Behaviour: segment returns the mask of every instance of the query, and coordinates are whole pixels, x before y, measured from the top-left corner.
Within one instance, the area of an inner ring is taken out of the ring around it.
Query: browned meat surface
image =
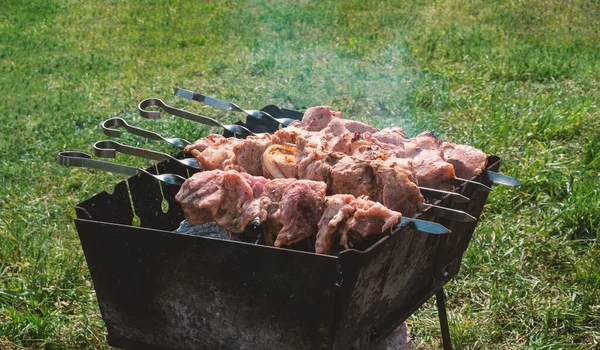
[[[386,166],[381,161],[358,161],[349,157],[345,157],[335,164],[331,172],[331,176],[332,180],[331,187],[332,192],[336,194],[351,194],[357,197],[362,196],[367,196],[374,201],[380,202],[391,209],[404,213],[404,215],[411,216],[418,212],[419,205],[423,203],[424,199],[418,187],[412,180],[411,174],[399,168]]]
[[[270,179],[277,178],[296,178],[298,175],[298,166],[295,158],[296,148],[288,145],[279,145],[275,144],[270,146],[266,150],[261,156],[262,162],[262,176]]]
[[[273,246],[276,238],[283,226],[280,221],[281,219],[281,207],[280,205],[281,199],[286,188],[291,184],[297,180],[294,179],[275,179],[273,180],[269,180],[264,187],[263,193],[259,200],[262,212],[260,219],[264,232],[265,244]]]
[[[290,144],[295,144],[297,136],[301,136],[310,137],[311,135],[315,135],[318,133],[308,131],[304,129],[298,127],[288,126],[288,127],[280,129],[274,132],[272,139],[274,144],[283,144],[281,145]]]
[[[250,222],[261,223],[264,230],[266,244],[277,246],[287,246],[316,235],[315,251],[325,254],[330,252],[332,247],[342,236],[346,247],[369,235],[383,232],[398,222],[402,214],[385,208],[381,203],[375,203],[363,197],[357,198],[347,194],[326,197],[326,183],[316,181],[287,179],[277,179],[271,180],[233,171],[214,170],[197,173],[186,181],[177,195],[176,200],[181,204],[187,219],[191,225],[215,222],[233,234],[241,233]]]
[[[338,160],[344,157],[344,154],[331,152],[324,152],[310,146],[305,138],[299,137],[297,141],[296,161],[298,165],[298,178],[308,180],[319,181],[323,181],[329,185],[331,176],[330,175],[332,167]]]
[[[385,205],[389,209],[401,212],[406,216],[411,216],[415,214],[419,211],[419,205],[424,203],[424,199],[417,185],[410,180],[411,176],[409,173],[403,170],[386,166],[382,164],[377,164],[376,169],[377,186],[372,186],[370,198]]]
[[[192,144],[187,146],[184,148],[184,152],[190,154],[192,153],[192,150],[196,150],[200,152],[201,152],[210,147],[219,139],[225,138],[221,135],[215,134],[211,134],[206,137],[201,138],[197,140]]]
[[[330,122],[330,125],[335,122],[341,123],[344,127],[347,130],[352,133],[356,133],[360,134],[365,133],[376,133],[377,129],[367,124],[357,121],[347,119],[343,119],[335,120],[335,119]]]
[[[185,181],[175,198],[181,205],[186,218],[191,225],[196,225],[213,222],[214,209],[218,207],[222,200],[222,195],[223,171],[204,171],[195,174]]]
[[[411,176],[410,181],[416,182],[416,171],[413,165],[413,158],[402,158],[397,156],[394,152],[383,149],[376,145],[363,145],[353,150],[352,157],[359,160],[370,161],[380,161],[383,165],[404,170],[408,172]]]
[[[439,189],[443,190],[452,191],[453,187],[449,182],[449,180],[455,178],[454,166],[443,159],[443,153],[439,150],[434,150],[422,149],[412,158],[414,169],[416,170],[417,182],[420,186]]]
[[[240,173],[241,176],[245,178],[249,185],[252,189],[254,198],[258,198],[263,194],[264,190],[265,187],[269,180],[261,176],[253,176],[249,174],[245,173]]]
[[[322,254],[329,254],[332,246],[335,242],[339,241],[340,233],[340,229],[343,229],[345,221],[354,213],[355,209],[353,205],[355,200],[355,197],[351,195],[335,195],[326,197],[323,214],[320,219],[318,225],[318,231],[316,237],[315,252]]]
[[[330,111],[327,107],[323,106],[318,106],[316,107],[311,107],[306,110],[303,117],[301,121],[301,127],[309,131],[319,131],[325,128],[333,118],[341,118],[341,113],[339,112],[335,113]]]
[[[265,214],[262,208],[261,201],[265,187],[269,181],[266,178],[258,176],[253,176],[246,173],[238,173],[240,175],[252,190],[253,197],[243,204],[241,212],[239,212],[240,220],[244,228],[250,223],[256,220],[257,223],[263,222]]]
[[[344,157],[337,162],[331,169],[331,189],[334,194],[351,194],[357,197],[360,196],[370,196],[373,191],[373,187],[377,185],[377,181],[375,171],[372,166],[371,162],[365,161],[358,161],[350,157]]]
[[[442,144],[442,141],[436,138],[432,132],[428,131],[424,131],[415,137],[407,140],[413,143],[418,147],[422,149],[439,150]]]
[[[457,177],[469,179],[481,173],[486,166],[487,160],[487,155],[481,151],[473,147],[466,145],[461,145],[449,142],[444,142],[442,146],[445,161],[453,165]]]
[[[378,132],[372,133],[372,137],[377,140],[383,143],[397,145],[401,145],[405,142],[405,138],[406,134],[405,130],[400,127],[391,127],[387,128],[384,128]]]
[[[228,231],[236,233],[242,232],[249,222],[245,222],[240,214],[243,210],[244,205],[254,199],[252,187],[246,177],[235,171],[224,172],[216,170],[196,173],[183,184],[175,199],[181,204],[189,224],[196,225],[211,222],[215,222],[222,226]]]
[[[402,215],[401,213],[391,210],[383,205],[364,198],[356,198],[353,204],[355,210],[352,216],[345,222],[345,226],[341,233],[340,242],[345,248],[349,248],[366,237],[373,234],[380,234],[393,227],[400,219]]]
[[[221,137],[216,139],[210,146],[205,148],[199,153],[190,151],[190,153],[194,154],[198,160],[202,168],[205,170],[225,169],[226,167],[231,166],[235,155],[233,151],[234,147],[243,141],[235,138],[225,138]]]
[[[235,169],[256,176],[260,176],[263,174],[262,167],[262,156],[265,151],[271,144],[271,139],[270,135],[266,134],[260,137],[254,136],[249,136],[244,140],[238,143],[233,147],[233,151],[235,158],[231,160],[231,164],[235,166]]]
[[[277,237],[274,246],[279,247],[283,245],[290,245],[295,243],[316,233],[319,220],[322,215],[324,206],[326,188],[326,184],[322,182],[302,180],[298,180],[290,184],[286,189],[280,202],[281,212],[281,217],[280,221],[283,226]]]

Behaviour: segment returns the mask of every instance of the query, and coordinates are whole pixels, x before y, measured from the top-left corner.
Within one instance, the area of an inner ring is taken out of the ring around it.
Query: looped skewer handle
[[[160,111],[147,110],[148,107],[157,107],[172,115],[180,117],[202,124],[210,126],[219,127],[238,135],[243,136],[255,135],[255,133],[240,125],[225,125],[214,119],[186,111],[182,109],[176,108],[166,104],[161,99],[155,98],[148,98],[139,103],[138,108],[140,115],[145,118],[152,119],[158,119],[162,116]]]
[[[174,93],[177,96],[205,104],[211,106],[230,111],[243,113],[253,118],[260,120],[269,119],[285,127],[295,120],[290,118],[276,118],[269,113],[263,110],[246,110],[234,103],[222,100],[212,97],[204,95],[182,88],[175,88]],[[279,107],[273,106],[270,108],[278,110],[279,114],[284,113]]]
[[[91,159],[90,155],[86,153],[77,151],[64,151],[57,154],[58,163],[64,166],[70,166],[87,168],[105,171],[107,172],[133,176],[143,173],[167,184],[180,186],[187,180],[181,176],[174,174],[163,174],[155,175],[143,169],[114,163]]]
[[[150,150],[126,145],[110,140],[102,140],[95,143],[93,147],[96,156],[104,158],[115,158],[117,152],[147,159],[158,161],[166,160],[170,159],[180,163],[187,167],[195,169],[201,169],[196,158],[177,159],[168,154]]]
[[[181,148],[191,144],[190,142],[181,138],[166,138],[154,132],[130,125],[123,119],[118,117],[114,117],[106,120],[100,124],[105,135],[113,137],[121,137],[121,131],[113,128],[114,127],[122,127],[126,130],[131,133],[148,139],[166,142],[176,147]]]

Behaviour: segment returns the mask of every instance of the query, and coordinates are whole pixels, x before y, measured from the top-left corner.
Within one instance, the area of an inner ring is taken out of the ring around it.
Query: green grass
[[[413,135],[427,128],[447,139],[471,144],[503,158],[502,171],[524,182],[519,189],[495,187],[457,277],[447,287],[452,340],[457,348],[594,349],[600,342],[600,150],[600,28],[597,23],[600,13],[598,1],[416,1],[409,4],[392,1],[302,1],[295,5],[280,1],[221,2],[141,1],[134,2],[22,1],[7,0],[0,15],[0,187],[0,348],[93,349],[108,347],[91,281],[73,223],[75,204],[111,186],[125,177],[82,169],[59,167],[55,160],[57,151],[71,149],[89,151],[91,143],[104,138],[97,123],[116,114],[135,124],[167,135],[193,139],[209,131],[179,118],[150,121],[137,117],[136,104],[149,96],[211,116],[220,115],[215,111],[171,96],[173,86],[186,87],[255,108],[270,104],[300,109],[325,103],[343,111],[347,117],[367,121],[378,126],[401,125]],[[434,302],[430,302],[409,319],[416,347],[439,347],[440,339]],[[168,146],[127,136],[127,142],[173,153]],[[117,162],[140,165],[149,163],[123,156]],[[233,122],[237,116],[227,115],[224,119]]]

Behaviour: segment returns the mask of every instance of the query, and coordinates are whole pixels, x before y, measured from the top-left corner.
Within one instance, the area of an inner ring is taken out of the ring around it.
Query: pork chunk
[[[355,200],[353,204],[355,210],[351,218],[345,222],[345,226],[341,233],[340,242],[346,249],[350,248],[355,244],[370,235],[375,234],[380,234],[393,227],[402,217],[401,213],[394,211],[379,203],[360,197]]]
[[[325,128],[333,118],[337,118],[341,119],[341,114],[332,113],[327,107],[323,106],[319,106],[315,107],[311,107],[306,110],[303,117],[301,121],[301,127],[309,131],[319,131]]]
[[[322,182],[298,180],[288,186],[283,194],[280,204],[281,208],[281,217],[280,221],[283,226],[277,237],[274,246],[279,247],[285,245],[290,245],[313,235],[317,232],[319,220],[323,212],[326,188],[326,184]]]
[[[344,194],[339,194],[326,197],[323,214],[320,219],[318,225],[318,231],[316,237],[315,249],[316,253],[325,254],[329,254],[334,243],[339,240],[340,232],[344,226],[344,222],[351,217],[355,210],[354,206],[355,196]]]
[[[449,142],[444,142],[442,146],[443,156],[445,161],[453,165],[456,176],[462,178],[469,179],[481,173],[485,169],[487,161],[487,155],[483,152],[473,147],[466,145],[461,145]]]

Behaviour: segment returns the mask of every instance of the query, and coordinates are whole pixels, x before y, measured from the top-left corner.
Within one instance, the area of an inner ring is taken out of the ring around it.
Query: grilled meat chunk
[[[281,208],[280,203],[284,192],[290,184],[291,184],[297,180],[288,178],[284,179],[279,179],[269,180],[264,187],[263,195],[259,199],[260,207],[263,215],[259,216],[264,232],[265,243],[272,246],[283,226],[281,222]]]
[[[271,146],[271,135],[266,134],[260,137],[256,136],[249,136],[244,140],[238,143],[233,147],[234,159],[231,160],[229,168],[248,173],[249,175],[259,176],[263,175],[262,157],[268,147]]]
[[[416,151],[412,161],[416,174],[416,178],[417,182],[420,186],[439,189],[449,191],[453,191],[453,186],[448,180],[455,178],[454,166],[444,160],[442,152],[438,150],[420,149]]]
[[[228,165],[234,165],[235,159],[234,147],[242,142],[242,140],[234,138],[223,138],[216,138],[215,141],[210,144],[203,144],[197,141],[194,144],[185,148],[186,150],[189,148],[190,153],[196,156],[201,167],[205,170],[225,169]],[[196,145],[198,147],[190,147]]]
[[[461,145],[450,142],[443,142],[442,149],[444,156],[444,160],[454,166],[454,170],[457,177],[462,178],[469,179],[481,173],[486,166],[487,159],[487,155],[481,151],[467,145]]]
[[[190,154],[192,153],[192,150],[197,150],[195,151],[201,152],[210,147],[218,140],[220,139],[224,139],[224,136],[217,134],[211,134],[207,136],[199,139],[194,142],[193,144],[189,145],[184,148],[184,152]]]
[[[274,246],[279,247],[283,245],[290,245],[313,235],[317,232],[318,222],[323,212],[326,189],[326,184],[322,182],[303,180],[298,180],[293,182],[288,186],[283,194],[280,204],[281,210],[281,217],[280,221],[283,226],[276,239]]]
[[[233,235],[241,233],[250,222],[262,223],[266,244],[278,247],[293,244],[317,234],[315,248],[316,252],[326,254],[330,252],[333,245],[343,238],[343,245],[347,247],[369,235],[382,233],[398,222],[402,215],[364,197],[356,198],[351,195],[343,195],[325,196],[326,186],[323,182],[306,180],[284,179],[271,180],[233,171],[215,170],[197,173],[186,181],[175,198],[182,206],[188,222],[193,225],[215,222],[222,226]]]
[[[340,230],[343,230],[345,221],[352,216],[355,211],[354,205],[355,197],[347,194],[341,195],[334,195],[326,197],[324,205],[324,210],[318,224],[318,231],[316,236],[315,251],[321,254],[329,254],[334,243],[339,241],[340,234]]]
[[[184,183],[176,196],[176,200],[181,204],[189,224],[196,225],[214,221],[230,232],[238,233],[243,231],[249,222],[241,214],[245,205],[254,199],[253,187],[247,177],[235,171],[224,172],[217,170],[196,173]],[[253,186],[258,189],[264,186]]]
[[[180,203],[183,209],[187,221],[192,225],[198,225],[215,221],[213,218],[216,214],[215,208],[218,208],[222,200],[223,171],[203,171],[195,174],[184,182],[176,196],[176,201]]]
[[[405,139],[406,133],[404,129],[400,127],[387,127],[389,128],[384,128],[379,131],[372,133],[372,137],[377,140],[385,144],[401,145]]]
[[[380,234],[393,227],[400,219],[402,215],[398,212],[392,210],[383,205],[364,198],[357,198],[353,203],[354,211],[353,215],[345,222],[344,227],[341,231],[340,243],[347,249],[368,236],[374,234]]]
[[[332,119],[337,118],[341,119],[341,112],[334,112],[330,111],[327,107],[323,106],[318,106],[316,107],[311,107],[306,110],[300,124],[301,127],[309,131],[319,131],[325,128],[329,123]]]
[[[355,161],[379,162],[391,168],[405,170],[410,175],[408,179],[421,186],[451,191],[453,187],[450,180],[457,176],[469,178],[478,174],[484,169],[487,158],[485,154],[469,146],[440,141],[430,132],[424,132],[413,138],[405,138],[404,129],[397,127],[386,128],[379,131],[369,125],[355,121],[341,119],[341,113],[333,112],[324,106],[309,108],[305,114],[305,119],[293,126],[277,130],[272,137],[265,135],[260,137],[252,136],[245,140],[229,139],[213,135],[197,141],[185,149],[199,151],[196,155],[202,167],[207,170],[217,169],[236,170],[254,175],[260,175],[270,178],[295,177],[309,180],[324,181],[331,187],[333,167],[343,158],[351,158]],[[342,173],[350,178],[344,180],[337,176],[336,184],[340,181],[352,182],[352,178],[358,178],[365,176],[364,172],[353,174],[346,169]],[[352,194],[363,195],[362,181]],[[367,169],[359,167],[360,172]],[[351,159],[345,163],[353,163]]]

